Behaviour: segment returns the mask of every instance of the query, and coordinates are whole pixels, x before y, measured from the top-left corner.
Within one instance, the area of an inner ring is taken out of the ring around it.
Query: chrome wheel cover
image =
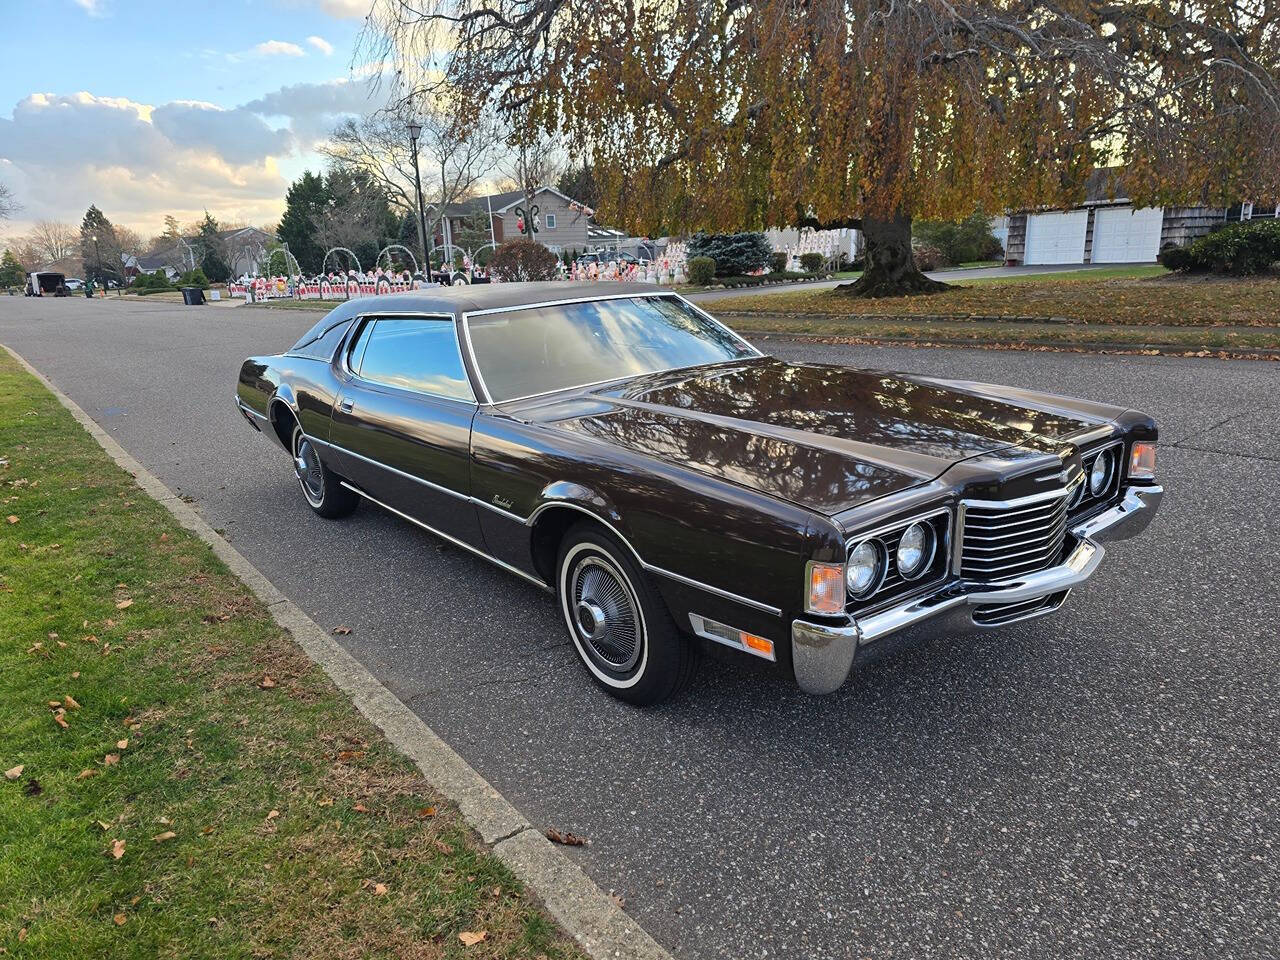
[[[577,560],[565,582],[565,598],[566,614],[580,649],[602,669],[615,674],[627,674],[637,666],[644,648],[643,625],[637,610],[637,602],[627,578],[608,558],[594,553]]]
[[[293,438],[294,469],[304,496],[313,507],[320,507],[324,498],[324,472],[315,446],[299,427],[295,427]]]

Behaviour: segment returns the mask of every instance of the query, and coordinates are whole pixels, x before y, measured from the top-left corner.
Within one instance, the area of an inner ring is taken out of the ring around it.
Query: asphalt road
[[[1169,493],[1145,538],[1111,546],[1100,572],[1057,615],[992,633],[964,633],[890,648],[831,698],[809,699],[788,682],[724,663],[706,665],[689,696],[656,710],[636,711],[602,695],[575,661],[549,599],[532,587],[373,508],[338,523],[318,519],[304,506],[283,454],[243,423],[230,401],[240,359],[285,348],[315,317],[311,313],[0,297],[0,338],[46,373],[154,473],[194,502],[271,579],[324,626],[350,625],[346,645],[536,824],[569,829],[592,840],[568,854],[679,958],[1275,957],[1280,937],[1280,650],[1276,585],[1280,580],[1280,365],[1261,362],[760,343],[776,354],[1005,382],[1129,404],[1153,412],[1164,424],[1159,468]]]

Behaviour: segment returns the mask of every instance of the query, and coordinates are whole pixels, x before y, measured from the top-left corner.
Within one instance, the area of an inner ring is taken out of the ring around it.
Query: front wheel
[[[681,692],[693,678],[698,660],[698,649],[680,634],[666,607],[642,569],[617,541],[593,524],[580,524],[571,529],[562,542],[557,567],[557,588],[562,614],[577,652],[593,678],[613,696],[640,706],[657,704]]]
[[[320,459],[317,447],[295,423],[292,435],[291,447],[294,463],[294,470],[304,497],[315,513],[326,518],[338,518],[346,516],[353,512],[358,504],[358,498],[353,492],[341,486],[339,477],[326,467]]]

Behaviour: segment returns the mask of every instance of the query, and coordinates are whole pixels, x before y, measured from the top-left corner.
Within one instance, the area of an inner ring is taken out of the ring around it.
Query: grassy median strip
[[[0,350],[0,784],[0,952],[26,957],[160,957],[576,958],[582,955],[526,896],[508,870],[485,850],[406,758],[395,752],[200,541],[183,529],[116,466],[45,389]]]
[[[828,289],[781,292],[764,296],[723,298],[713,305],[716,313],[769,315],[771,329],[797,329],[821,321],[828,324],[843,320],[880,323],[937,320],[985,322],[1010,320],[1056,319],[1070,324],[1069,335],[1082,325],[1208,328],[1220,326],[1257,327],[1270,334],[1280,323],[1280,277],[1212,278],[1169,276],[1160,267],[1139,267],[965,281],[954,289],[931,295],[875,299],[851,298]],[[778,317],[793,317],[778,328]]]

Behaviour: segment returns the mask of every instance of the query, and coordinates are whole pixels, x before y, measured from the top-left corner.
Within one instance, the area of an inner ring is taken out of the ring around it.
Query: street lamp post
[[[421,124],[415,120],[408,124],[415,181],[415,190],[419,238],[423,256],[426,283],[430,284],[432,280],[429,253],[427,246],[425,212],[420,180],[417,146],[417,142],[422,130]]]
[[[95,269],[98,276],[99,286],[102,282],[102,266],[100,257],[98,236],[95,233],[92,237],[95,250]]]

